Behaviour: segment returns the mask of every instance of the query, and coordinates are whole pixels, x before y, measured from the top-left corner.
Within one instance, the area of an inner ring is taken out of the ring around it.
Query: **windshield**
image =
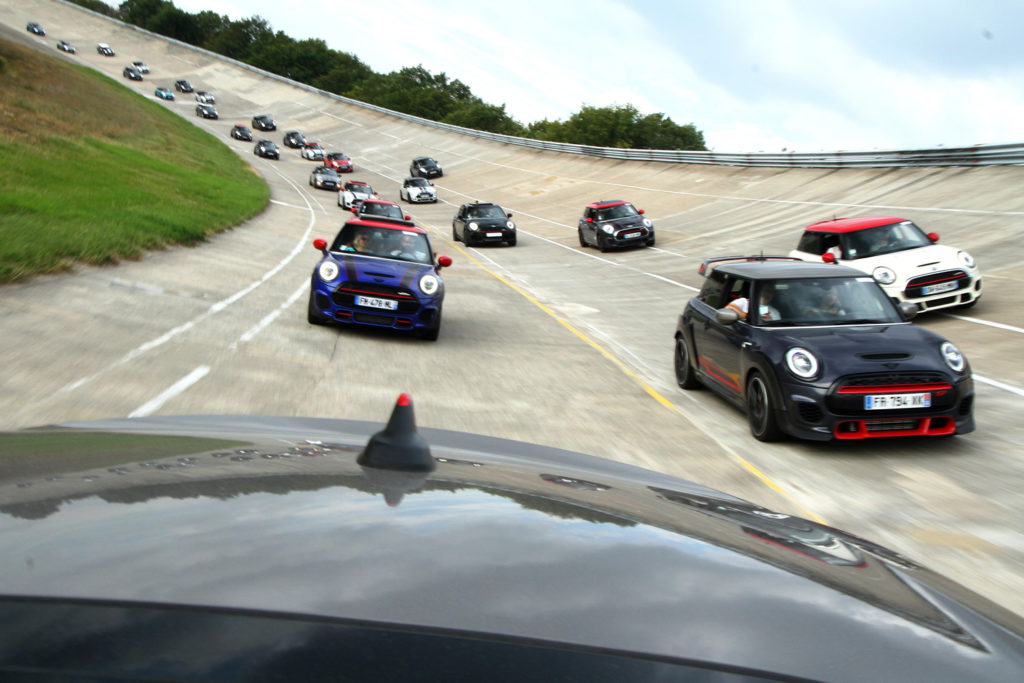
[[[363,204],[360,210],[360,214],[371,215],[376,215],[403,219],[404,217],[400,207],[393,204],[386,204],[375,202],[369,202]]]
[[[373,190],[369,185],[362,183],[354,183],[350,182],[345,184],[345,189],[355,194],[363,194],[368,195],[373,194]]]
[[[436,166],[436,162],[432,159],[422,159],[418,164],[426,168],[432,168]]]
[[[419,187],[428,187],[429,183],[425,179],[421,178],[415,178],[408,181],[408,186]]]
[[[468,214],[470,218],[507,218],[500,206],[492,205],[485,205],[483,206],[478,206],[470,207]]]
[[[319,175],[335,178],[339,177],[337,173],[334,169],[326,167],[322,167],[316,170]]]
[[[403,230],[378,228],[362,225],[354,225],[346,224],[338,234],[330,247],[331,252],[345,252],[398,260],[427,264],[432,264],[433,260],[426,234]]]
[[[782,280],[758,283],[755,294],[759,303],[754,312],[754,323],[765,326],[840,324],[894,323],[903,321],[901,314],[884,292],[869,275],[861,277]]]
[[[851,259],[864,258],[927,246],[932,243],[925,233],[910,220],[848,233],[841,236],[844,252]]]
[[[638,215],[637,210],[630,204],[627,203],[608,207],[598,210],[598,220],[602,221],[623,218]]]
[[[348,160],[348,157],[343,153],[332,153],[328,155],[328,159],[336,161]]]

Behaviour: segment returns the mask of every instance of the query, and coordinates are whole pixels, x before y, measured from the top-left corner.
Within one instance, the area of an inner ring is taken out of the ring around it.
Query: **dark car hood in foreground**
[[[360,467],[355,459],[379,424],[319,419],[208,417],[117,420],[0,435],[0,595],[195,605],[476,632],[710,662],[825,680],[1014,680],[1024,669],[1024,621],[890,551],[809,521],[776,514],[686,481],[589,456],[522,443],[422,428],[438,467],[431,473],[397,473]],[[0,624],[0,663],[33,639],[32,628],[54,628],[40,619]],[[168,633],[152,650],[177,646],[187,654],[189,635]]]

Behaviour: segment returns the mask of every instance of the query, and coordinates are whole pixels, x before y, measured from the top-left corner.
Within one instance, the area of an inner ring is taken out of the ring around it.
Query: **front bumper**
[[[437,203],[437,196],[433,194],[424,194],[422,193],[414,195],[410,193],[406,196],[408,196],[408,200],[412,203]]]
[[[902,283],[882,287],[894,301],[907,301],[915,303],[922,311],[935,310],[966,305],[975,301],[981,297],[983,285],[980,274],[972,274],[962,270],[953,270],[940,273],[917,276]],[[929,287],[949,287],[945,292],[927,293]]]
[[[362,291],[367,287],[361,283],[323,283],[314,274],[310,298],[310,307],[330,322],[400,330],[422,330],[432,327],[439,316],[444,295],[431,297],[401,296],[388,296],[386,292],[372,292],[373,297],[395,301],[396,310],[387,310],[356,305],[357,291]]]
[[[618,229],[611,234],[603,233],[603,238],[606,245],[610,247],[622,248],[638,246],[645,246],[654,240],[654,229],[641,225]]]
[[[968,433],[976,429],[973,417],[974,387],[970,375],[953,381],[941,372],[902,373],[853,375],[840,378],[830,385],[815,385],[791,381],[783,382],[780,387],[777,416],[784,430],[794,437],[820,441],[922,436],[945,436]],[[931,407],[870,410],[865,409],[865,396],[876,394],[907,394],[926,392],[931,395]]]
[[[482,227],[475,231],[472,231],[467,228],[462,235],[467,246],[471,245],[493,243],[502,243],[516,238],[516,230],[503,227],[497,228]]]

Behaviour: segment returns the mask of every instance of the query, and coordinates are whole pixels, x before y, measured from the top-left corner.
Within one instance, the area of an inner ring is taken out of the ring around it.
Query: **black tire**
[[[653,236],[647,241],[646,246],[651,247],[655,246],[655,241],[656,241],[654,236]]]
[[[515,246],[517,242],[517,237],[513,235],[510,239],[506,240],[506,242],[507,246],[511,247]]]
[[[311,292],[308,305],[307,314],[307,320],[309,324],[318,325],[325,325],[328,323],[328,319],[322,316],[317,310],[314,305],[314,294]]]
[[[601,236],[599,232],[597,235],[597,246],[602,253],[608,252],[610,248]]]
[[[460,241],[455,227],[453,223],[452,232],[452,237],[453,241],[457,242]]]
[[[578,228],[578,235],[580,246],[586,248],[588,245],[584,238],[583,234],[582,229]]]
[[[753,372],[747,382],[746,391],[746,405],[748,422],[752,435],[758,440],[764,442],[778,441],[782,436],[782,431],[778,423],[772,401],[771,393],[764,378],[757,372]]]
[[[698,389],[702,386],[700,382],[696,377],[696,373],[690,362],[689,349],[683,337],[677,337],[676,340],[674,358],[674,364],[677,383],[680,388],[688,390]]]
[[[434,324],[429,327],[424,329],[421,333],[421,337],[425,340],[430,341],[435,341],[438,339],[441,326],[441,321],[442,317],[441,310],[439,310],[434,320]]]

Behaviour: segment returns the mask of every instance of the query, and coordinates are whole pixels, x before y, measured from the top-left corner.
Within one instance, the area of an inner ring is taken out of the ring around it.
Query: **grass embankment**
[[[0,39],[0,218],[0,283],[69,269],[77,263],[104,264],[140,257],[144,252],[171,244],[194,245],[259,213],[266,207],[270,195],[265,181],[219,140],[155,102],[94,71]]]

